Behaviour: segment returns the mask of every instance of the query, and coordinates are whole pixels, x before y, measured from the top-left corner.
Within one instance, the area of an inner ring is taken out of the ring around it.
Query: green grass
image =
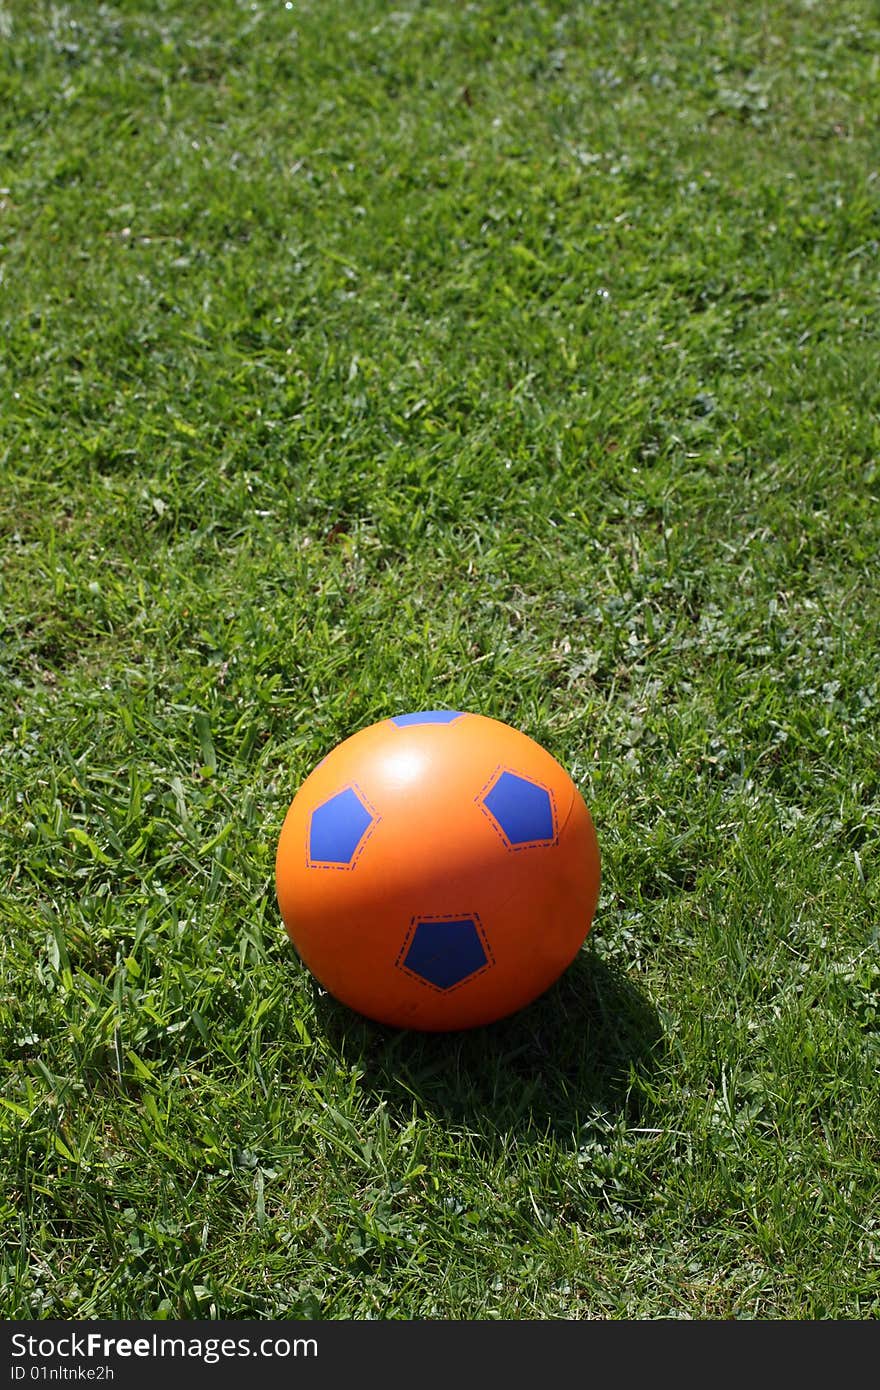
[[[875,1318],[880,1312],[880,746],[880,464],[878,22],[857,0],[679,3],[415,3],[5,2],[0,8],[0,523],[3,538],[0,745],[0,1136],[0,1311],[6,1318]],[[273,893],[274,848],[285,810],[306,772],[337,740],[387,714],[441,704],[477,710],[521,727],[571,770],[593,812],[603,858],[603,889],[588,945],[554,990],[516,1017],[472,1034],[429,1037],[381,1030],[318,993],[285,939]]]

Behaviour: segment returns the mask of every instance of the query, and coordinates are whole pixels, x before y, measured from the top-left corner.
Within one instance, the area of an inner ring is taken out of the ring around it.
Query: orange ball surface
[[[342,741],[309,775],[293,799],[281,829],[276,855],[276,890],[284,925],[303,962],[326,990],[349,1007],[383,1024],[426,1031],[459,1030],[487,1024],[521,1009],[553,984],[575,957],[591,926],[601,881],[599,851],[591,815],[571,777],[547,751],[523,733],[495,719],[458,711],[428,711],[385,719]]]

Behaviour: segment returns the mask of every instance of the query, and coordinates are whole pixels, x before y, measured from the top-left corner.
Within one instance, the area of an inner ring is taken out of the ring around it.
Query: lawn
[[[17,1318],[876,1319],[880,1309],[880,158],[877,10],[856,0],[773,0],[737,7],[704,0],[214,3],[198,0],[0,4],[0,945],[0,1315]],[[343,737],[390,714],[441,706],[481,712],[523,729],[572,773],[593,814],[602,856],[602,894],[586,946],[556,986],[517,1016],[469,1033],[431,1035],[383,1030],[321,993],[286,940],[274,892],[274,848],[287,807],[307,772]]]

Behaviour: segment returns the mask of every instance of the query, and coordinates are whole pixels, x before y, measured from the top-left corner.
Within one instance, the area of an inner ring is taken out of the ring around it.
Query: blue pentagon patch
[[[508,770],[503,770],[492,783],[488,792],[481,793],[478,801],[499,830],[509,847],[516,848],[552,843],[555,837],[554,808],[550,792],[541,785]]]
[[[308,856],[310,866],[352,868],[362,849],[368,834],[378,820],[355,788],[350,786],[337,793],[312,812],[309,829]]]
[[[495,963],[476,914],[465,916],[450,916],[434,918],[414,919],[396,964],[422,982],[444,992],[451,990]]]
[[[464,712],[452,710],[431,710],[404,714],[392,717],[391,722],[397,727],[405,727],[422,724],[449,724],[462,717]]]

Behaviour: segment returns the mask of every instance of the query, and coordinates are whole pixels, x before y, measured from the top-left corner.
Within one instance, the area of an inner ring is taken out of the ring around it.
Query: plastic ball
[[[335,747],[306,778],[289,806],[276,849],[276,889],[282,920],[302,961],[330,995],[361,1014],[389,1026],[428,1031],[460,1030],[484,1025],[516,1012],[548,989],[572,962],[590,930],[599,894],[600,856],[593,821],[579,790],[565,769],[537,742],[505,723],[473,713],[437,710],[394,716],[359,731]]]

